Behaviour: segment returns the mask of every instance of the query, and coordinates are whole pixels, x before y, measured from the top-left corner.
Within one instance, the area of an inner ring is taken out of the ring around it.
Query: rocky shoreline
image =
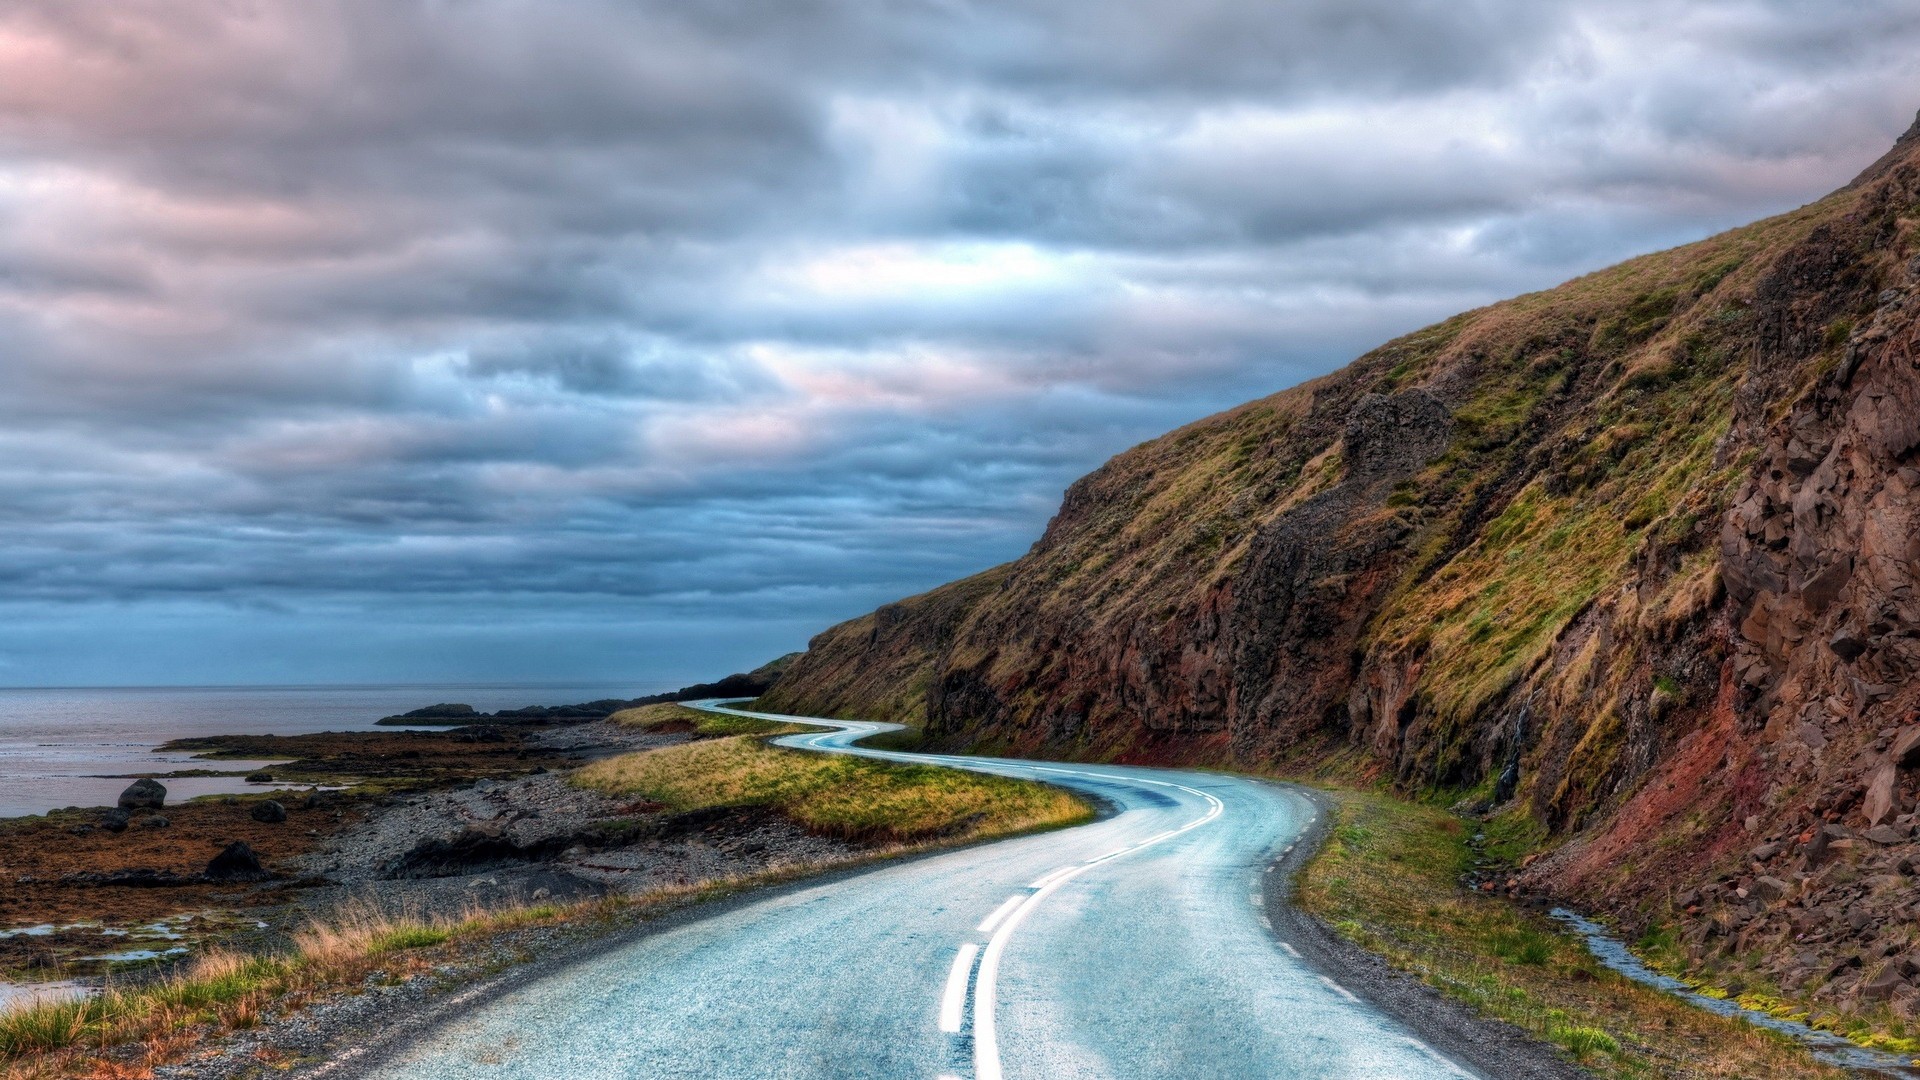
[[[691,732],[645,730],[599,720],[531,729],[483,725],[444,731],[335,732],[301,736],[226,736],[169,743],[209,755],[286,761],[257,777],[262,793],[169,804],[163,781],[137,780],[114,808],[72,808],[0,823],[0,980],[16,984],[145,977],[194,949],[273,947],[316,917],[349,908],[433,919],[506,906],[625,895],[858,855],[858,845],[813,835],[760,810],[672,813],[655,804],[612,798],[569,785],[567,771],[606,756],[687,742]]]

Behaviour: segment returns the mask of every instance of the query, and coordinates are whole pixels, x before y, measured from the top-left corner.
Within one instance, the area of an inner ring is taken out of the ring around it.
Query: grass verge
[[[621,796],[636,795],[681,811],[719,807],[766,807],[810,831],[859,842],[910,843],[932,839],[969,839],[1079,823],[1092,817],[1092,809],[1071,794],[1040,784],[927,765],[904,765],[844,755],[812,753],[770,746],[752,736],[734,736],[630,754],[594,763],[574,773],[574,782],[590,789]]]
[[[716,737],[782,734],[813,730],[803,726],[698,710],[672,703],[663,703],[618,711],[608,718],[617,725],[659,732],[686,732],[701,737]]]
[[[1599,1076],[1630,1078],[1720,1078],[1779,1076],[1840,1080],[1846,1072],[1822,1065],[1791,1040],[1748,1024],[1708,1013],[1618,975],[1596,961],[1581,942],[1548,920],[1504,900],[1466,892],[1457,883],[1470,864],[1465,825],[1451,814],[1377,794],[1332,792],[1339,807],[1332,835],[1298,879],[1296,902],[1339,934],[1482,1014],[1514,1024],[1559,1047]]]
[[[214,1033],[257,1026],[270,1012],[291,1010],[322,993],[362,985],[369,977],[397,980],[432,967],[438,950],[508,930],[563,920],[584,910],[550,905],[470,915],[451,920],[408,920],[355,911],[313,925],[295,935],[290,948],[280,953],[250,955],[227,951],[207,952],[176,973],[148,982],[108,987],[91,997],[35,1003],[0,1012],[0,1077],[11,1080],[77,1076],[142,1076]]]

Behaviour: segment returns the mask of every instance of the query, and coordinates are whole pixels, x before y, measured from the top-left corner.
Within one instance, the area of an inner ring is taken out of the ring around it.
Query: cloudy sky
[[[640,0],[9,0],[0,6],[0,684],[627,679],[639,689],[751,666],[839,618],[1017,555],[1037,536],[1064,485],[1118,450],[1185,421],[1327,370],[1381,340],[1465,308],[1810,201],[1876,157],[1920,108],[1920,9],[1909,0],[1595,0],[1025,0]]]

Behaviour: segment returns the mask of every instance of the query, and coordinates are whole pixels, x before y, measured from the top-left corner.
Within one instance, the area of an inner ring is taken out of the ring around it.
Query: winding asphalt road
[[[777,740],[785,745],[1042,780],[1096,795],[1118,811],[1094,824],[963,849],[787,891],[632,941],[488,1000],[392,1053],[363,1075],[385,1078],[684,1078],[688,1080],[1026,1078],[1348,1078],[1420,1080],[1475,1076],[1301,961],[1268,927],[1264,876],[1310,824],[1316,809],[1297,792],[1250,779],[1208,773],[886,752],[850,745],[894,725],[742,713],[830,728]]]

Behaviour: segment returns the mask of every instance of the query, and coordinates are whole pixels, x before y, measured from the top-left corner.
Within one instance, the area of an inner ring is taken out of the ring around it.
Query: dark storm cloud
[[[12,681],[709,674],[797,644],[822,623],[1020,553],[1069,479],[1141,437],[1325,370],[1386,336],[1490,300],[1808,200],[1872,160],[1920,103],[1920,15],[1909,3],[1709,2],[1695,4],[1402,0],[967,3],[960,0],[534,4],[521,0],[16,1],[0,9],[0,603],[0,676]]]

